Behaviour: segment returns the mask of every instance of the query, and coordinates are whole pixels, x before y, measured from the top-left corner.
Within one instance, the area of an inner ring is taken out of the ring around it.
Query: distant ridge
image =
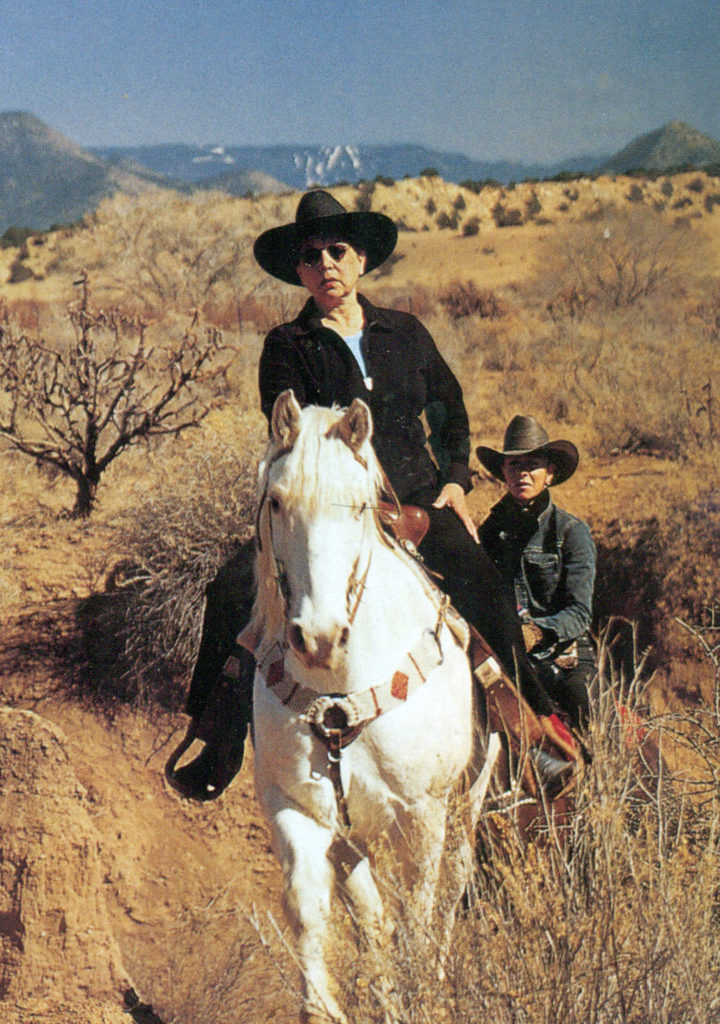
[[[433,171],[451,183],[494,180],[502,184],[580,174],[619,173],[641,169],[653,171],[720,164],[720,143],[677,120],[636,139],[613,157],[578,156],[553,165],[474,160],[459,153],[447,153],[412,144],[304,146],[277,145],[268,147],[177,144],[84,149],[28,112],[0,112],[0,235],[10,226],[39,230],[75,221],[95,209],[102,199],[117,192],[136,194],[161,187],[190,191],[195,188],[217,188],[235,196],[305,189],[311,186],[414,177]]]
[[[167,177],[196,184],[211,178],[221,186],[224,176],[242,168],[259,171],[297,191],[316,185],[330,186],[342,183],[352,184],[381,177],[396,179],[419,176],[424,170],[433,169],[446,181],[457,183],[467,180],[496,180],[503,183],[551,176],[562,171],[588,170],[597,164],[599,157],[580,157],[557,164],[527,164],[505,160],[483,161],[414,144],[365,145],[344,143],[331,145],[291,145],[257,146],[165,144],[153,146],[96,148],[93,153],[104,160],[143,167]]]
[[[154,186],[150,177],[113,168],[42,122],[33,115],[25,112],[0,113],[0,232],[12,225],[44,230],[55,224],[73,222],[97,206],[101,199],[120,190],[134,194]]]
[[[701,167],[709,164],[720,163],[720,143],[683,122],[675,120],[652,132],[637,138],[598,168],[601,173],[621,173],[641,169],[663,171],[684,166]]]

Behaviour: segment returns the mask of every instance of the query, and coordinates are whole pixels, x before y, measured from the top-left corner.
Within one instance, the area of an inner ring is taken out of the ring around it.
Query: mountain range
[[[677,120],[647,135],[639,137],[613,157],[579,156],[553,165],[477,160],[458,153],[448,153],[417,145],[252,146],[172,144],[84,149],[27,112],[0,113],[0,234],[10,226],[42,230],[57,224],[73,222],[94,209],[103,198],[119,191],[134,194],[160,187],[190,191],[197,188],[219,188],[232,195],[304,189],[314,184],[329,186],[343,182],[417,176],[432,169],[448,182],[497,180],[502,183],[555,177],[562,173],[619,173],[638,168],[662,170],[683,165],[699,166],[720,163],[720,143]]]
[[[578,157],[557,165],[531,164],[508,161],[480,161],[458,153],[448,153],[413,144],[316,146],[282,145],[261,147],[245,146],[195,146],[187,144],[164,144],[152,146],[95,148],[90,152],[113,166],[128,170],[145,168],[171,179],[198,184],[223,182],[229,173],[249,168],[263,172],[287,189],[302,190],[314,185],[332,186],[344,182],[355,183],[380,177],[397,178],[419,176],[424,170],[433,169],[445,180],[458,183],[464,180],[497,180],[504,183],[514,180],[549,177],[561,171],[583,170],[598,164],[598,157]]]

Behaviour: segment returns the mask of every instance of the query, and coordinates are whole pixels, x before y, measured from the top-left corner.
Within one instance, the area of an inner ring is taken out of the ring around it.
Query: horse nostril
[[[345,626],[341,630],[338,642],[338,646],[344,649],[347,645],[349,638],[349,627]]]
[[[290,627],[288,634],[289,641],[293,648],[301,652],[306,651],[306,646],[302,627],[297,623],[293,623]]]

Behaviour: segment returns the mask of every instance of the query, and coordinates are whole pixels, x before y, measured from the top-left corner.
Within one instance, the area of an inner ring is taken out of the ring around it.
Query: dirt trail
[[[2,690],[13,706],[0,710],[0,815],[4,823],[0,857],[0,1018],[4,1024],[120,1024],[129,1020],[184,1024],[241,1021],[251,1024],[293,1019],[293,1005],[249,920],[254,912],[267,929],[266,912],[282,922],[279,873],[252,791],[252,752],[231,788],[217,802],[196,806],[180,799],[166,784],[161,771],[171,743],[177,742],[186,720],[182,714],[155,722],[140,714],[121,713],[110,723],[76,702],[52,693],[46,680],[5,676]],[[128,1016],[124,993],[132,989],[154,1010],[155,1019],[139,1006]]]

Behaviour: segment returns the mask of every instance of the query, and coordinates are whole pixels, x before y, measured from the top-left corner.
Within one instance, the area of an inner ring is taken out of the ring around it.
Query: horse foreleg
[[[357,927],[359,951],[364,954],[361,970],[376,992],[381,994],[384,1024],[396,1024],[400,1019],[393,1010],[394,996],[393,981],[387,976],[392,959],[388,949],[388,941],[391,931],[391,921],[386,920],[382,898],[368,857],[363,855],[350,844],[343,843],[339,858],[339,871],[344,877],[343,891],[352,903],[350,910]]]
[[[403,839],[397,846],[404,884],[401,895],[402,903],[402,915],[412,928],[429,936],[446,833],[447,808],[444,799],[430,797],[425,800],[416,802],[405,811],[398,812],[395,825]]]
[[[285,908],[296,939],[296,949],[303,980],[303,1011],[301,1020],[306,1024],[322,1021],[326,1024],[347,1024],[347,1020],[331,990],[332,985],[325,958],[325,949],[331,910],[331,898],[334,881],[332,868],[327,856],[334,833],[294,807],[286,807],[271,816],[274,843],[285,879]]]

